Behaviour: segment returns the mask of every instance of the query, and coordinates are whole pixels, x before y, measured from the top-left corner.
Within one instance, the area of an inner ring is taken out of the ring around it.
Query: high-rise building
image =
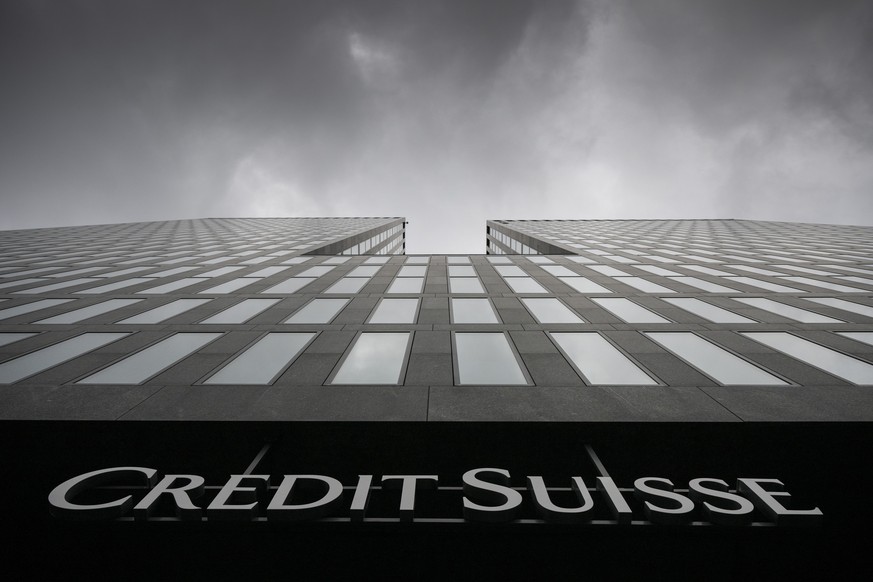
[[[873,472],[867,457],[873,432],[873,228],[732,220],[599,221],[493,220],[486,225],[487,255],[405,256],[405,218],[213,219],[0,232],[0,406],[6,539],[15,539],[9,565],[36,574],[59,560],[70,570],[136,576],[289,574],[488,577],[500,572],[528,579],[560,573],[607,573],[617,577],[658,573],[713,579],[752,578],[766,574],[805,577],[863,565],[873,515],[865,494]]]

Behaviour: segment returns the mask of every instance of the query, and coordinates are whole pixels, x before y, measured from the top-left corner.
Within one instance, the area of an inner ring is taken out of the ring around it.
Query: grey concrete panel
[[[412,349],[412,354],[452,354],[450,333],[447,331],[417,331],[414,335]]]
[[[785,387],[708,387],[703,389],[723,406],[746,422],[777,422],[811,421],[828,422],[863,421],[868,422],[873,421],[873,391],[866,387],[836,386],[812,386],[798,387],[789,386]]]
[[[297,358],[293,364],[275,381],[273,385],[322,385],[340,360],[341,354],[323,354],[311,353],[307,350]]]
[[[160,386],[153,385],[143,386],[97,386],[75,385],[60,386],[56,385],[18,385],[0,387],[0,418],[8,420],[18,419],[37,420],[115,420],[159,390]]]
[[[522,359],[534,383],[539,386],[582,386],[585,384],[561,354],[521,354]]]
[[[448,354],[428,354],[412,353],[409,358],[404,385],[413,386],[451,385],[453,381],[452,357]]]

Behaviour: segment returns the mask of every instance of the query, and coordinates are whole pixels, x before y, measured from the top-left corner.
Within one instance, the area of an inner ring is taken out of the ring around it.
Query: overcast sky
[[[409,222],[407,252],[483,252],[486,218],[743,218],[873,225],[873,2],[806,0],[486,1],[384,0],[243,1],[2,0],[0,8],[0,229],[219,216],[407,216]]]

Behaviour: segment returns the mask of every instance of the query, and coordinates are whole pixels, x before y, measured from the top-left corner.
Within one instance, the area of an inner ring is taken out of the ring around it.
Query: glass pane
[[[110,343],[129,335],[126,333],[86,333],[81,335],[41,349],[0,364],[0,383],[9,384],[43,371]]]
[[[645,271],[655,275],[662,276],[678,276],[679,273],[660,267],[656,266],[639,264],[635,264],[634,267]],[[691,267],[686,265],[685,267],[687,268]]]
[[[203,290],[198,293],[201,294],[224,294],[231,293],[261,280],[257,278],[249,278],[243,277],[241,278],[237,278]]]
[[[563,266],[557,265],[543,265],[542,269],[554,276],[574,276],[578,274]]]
[[[336,384],[400,384],[400,377],[407,348],[411,334],[407,332],[395,333],[371,333],[365,332],[360,334],[331,383]]]
[[[717,293],[738,293],[736,289],[731,288],[704,280],[694,277],[689,277],[681,276],[679,277],[671,277],[670,279],[708,292]]]
[[[157,374],[222,335],[218,333],[177,333],[100,371],[85,378],[76,383],[83,384],[138,384]]]
[[[389,259],[389,257],[369,257],[365,262],[365,264],[379,264],[379,265],[387,263]]]
[[[619,277],[626,276],[629,274],[625,272],[610,266],[600,265],[589,265],[589,268],[598,272],[603,275],[614,277]]]
[[[426,256],[409,256],[406,260],[406,264],[410,265],[419,264],[425,264],[423,265],[429,264],[430,257]]]
[[[793,320],[805,323],[841,323],[841,321],[833,318],[764,298],[735,298],[734,300],[748,305],[780,315]]]
[[[275,275],[288,269],[288,267],[276,266],[269,266],[271,267],[266,267],[252,273],[246,275],[246,277],[259,278],[264,278]]]
[[[225,310],[202,321],[201,323],[208,324],[235,324],[244,323],[256,315],[278,302],[281,299],[247,299]]]
[[[873,307],[835,298],[810,298],[806,301],[811,301],[823,305],[866,316],[869,317],[873,317]],[[2,315],[0,315],[0,319],[2,319]]]
[[[452,264],[470,264],[470,259],[466,256],[448,256],[447,259],[447,263],[451,265]]]
[[[291,294],[301,289],[316,279],[314,278],[308,278],[300,277],[298,278],[291,278],[260,292],[265,294],[269,293],[284,294]]]
[[[209,302],[211,299],[180,299],[170,303],[145,312],[123,320],[117,323],[130,324],[141,324],[160,323],[172,317]]]
[[[297,275],[301,277],[319,277],[329,272],[335,268],[332,266],[323,266],[314,266],[307,269]]]
[[[18,294],[36,294],[45,292],[49,292],[61,289],[85,284],[95,282],[99,282],[102,280],[98,278],[81,278],[73,280],[21,290],[21,291],[14,292]],[[2,284],[3,287],[15,285],[20,283],[24,283],[24,281],[18,281],[11,284]],[[152,279],[142,279],[137,282],[144,282]]]
[[[487,257],[487,261],[492,264],[509,264],[512,262],[508,257],[491,256]]]
[[[518,293],[547,293],[549,292],[531,277],[508,277],[504,279],[513,292]]]
[[[558,333],[554,332],[550,334],[579,371],[591,385],[655,385],[658,384],[608,341],[598,334],[593,332],[579,333]]]
[[[346,298],[316,298],[304,306],[285,321],[285,323],[294,324],[328,324],[350,300]]]
[[[427,266],[404,266],[400,268],[397,277],[424,277],[426,274]]]
[[[418,309],[419,299],[415,298],[384,298],[379,304],[370,319],[368,323],[377,324],[408,324],[415,323],[416,314]]]
[[[700,300],[692,298],[661,298],[662,300],[712,322],[717,323],[757,323],[753,320],[730,311]]]
[[[222,276],[238,270],[244,268],[237,266],[228,266],[212,270],[205,273],[199,274],[198,277],[205,278],[212,278]]]
[[[531,256],[526,258],[530,261],[537,264],[548,264],[553,263],[553,261],[547,257],[535,256]]]
[[[583,323],[583,320],[565,305],[557,299],[553,298],[522,298],[521,300],[534,316],[538,322],[543,324],[558,323]]]
[[[464,277],[462,278],[449,278],[449,287],[450,293],[461,294],[484,294],[485,291],[479,279],[475,277]]]
[[[269,384],[288,364],[292,362],[308,343],[317,334],[313,333],[269,333],[258,341],[204,382],[206,384]]]
[[[459,384],[490,385],[524,385],[528,383],[510,346],[504,333],[466,333],[458,332],[454,334],[458,366]]]
[[[813,366],[817,367],[831,374],[856,384],[866,385],[873,384],[873,365],[804,339],[786,332],[748,332],[743,335]]]
[[[66,324],[75,323],[118,309],[140,302],[143,299],[113,299],[98,304],[68,312],[42,320],[35,322],[41,324]]]
[[[448,275],[451,277],[475,277],[476,273],[475,268],[471,266],[457,265],[449,265],[448,268]]]
[[[115,282],[110,284],[94,287],[79,291],[76,293],[87,294],[100,294],[118,290],[143,283],[156,282],[156,279],[147,277],[148,278],[133,278]]]
[[[468,323],[500,323],[493,309],[489,300],[485,298],[451,298],[452,312],[452,321],[459,324]]]
[[[141,294],[163,294],[193,285],[200,282],[207,281],[205,278],[184,278],[162,285],[137,292]],[[92,290],[88,290],[88,292],[93,292]]]
[[[578,276],[576,277],[561,277],[558,279],[580,293],[613,293],[610,290],[596,283],[585,277]]]
[[[735,355],[690,332],[650,332],[646,335],[724,385],[785,385],[785,382]]]
[[[394,294],[399,294],[410,293],[414,294],[421,293],[424,283],[424,279],[420,277],[411,277],[407,278],[395,278],[385,293]]]
[[[498,274],[505,277],[523,277],[529,275],[519,267],[513,265],[511,266],[498,266],[494,267]]]
[[[737,276],[735,277],[726,277],[726,279],[747,285],[775,292],[798,293],[802,293],[805,291],[791,287],[763,281],[749,277]]]
[[[873,332],[836,332],[840,335],[869,345],[873,345]]]
[[[352,277],[371,277],[377,274],[377,272],[382,268],[379,266],[373,266],[363,265],[354,268],[347,276]]]
[[[604,308],[613,313],[623,320],[628,323],[670,323],[668,320],[645,308],[627,299],[621,298],[592,298],[592,300]]]
[[[674,293],[675,291],[642,278],[636,277],[615,277],[615,280],[625,283],[643,292],[650,293]]]
[[[8,308],[0,309],[0,320],[6,319],[48,308],[72,301],[72,299],[45,299],[26,304]]]
[[[0,346],[2,346],[13,343],[20,340],[37,335],[36,333],[0,333]]]
[[[804,284],[811,286],[818,287],[841,292],[850,293],[868,293],[869,291],[864,289],[831,283],[817,280],[805,277],[795,276],[790,276],[779,278],[792,282]]]

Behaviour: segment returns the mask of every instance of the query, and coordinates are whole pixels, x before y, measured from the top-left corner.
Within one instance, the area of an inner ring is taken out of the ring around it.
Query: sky
[[[372,0],[254,1],[2,0],[0,8],[0,229],[209,217],[278,216],[406,216],[408,253],[483,253],[485,219],[530,218],[736,218],[873,225],[873,2],[829,0],[616,0]]]

